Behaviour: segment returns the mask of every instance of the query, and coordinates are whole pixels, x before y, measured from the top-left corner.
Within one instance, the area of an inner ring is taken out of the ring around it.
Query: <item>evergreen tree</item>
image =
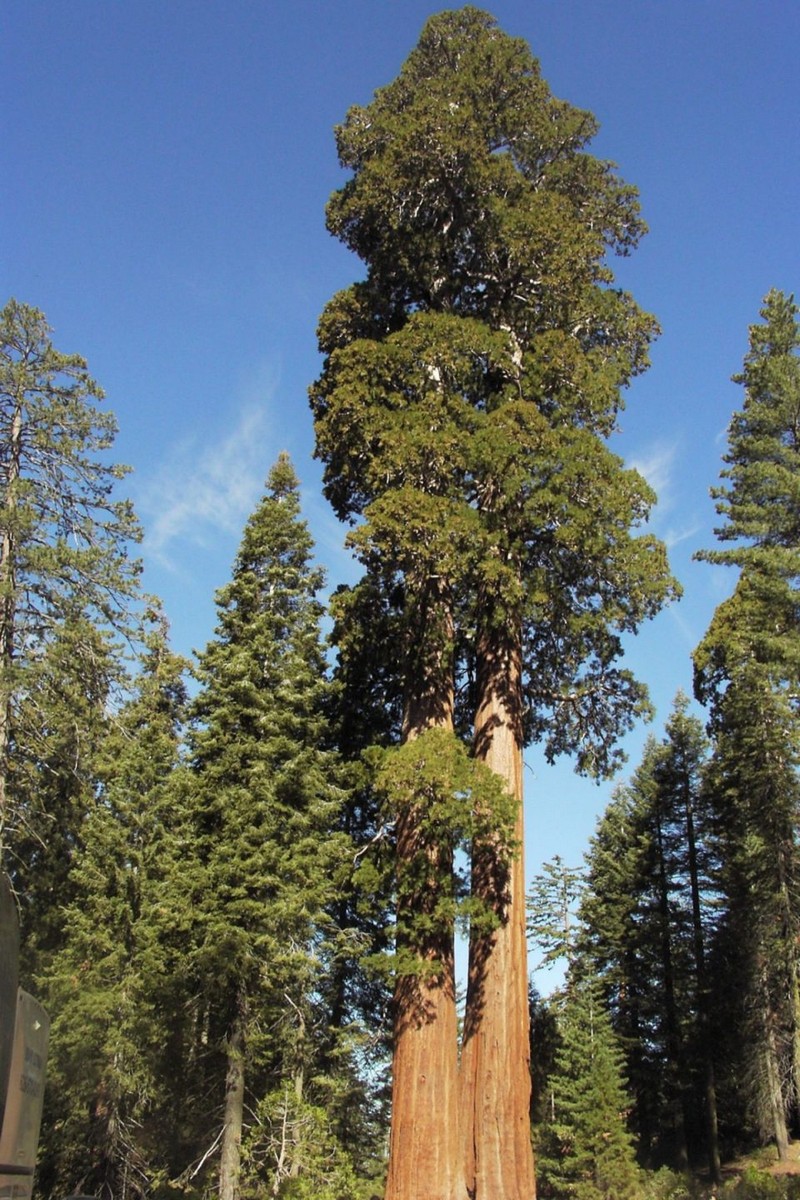
[[[165,1163],[165,1080],[160,1061],[170,1015],[163,971],[158,971],[150,949],[153,886],[163,869],[164,838],[171,821],[166,788],[177,761],[185,692],[182,678],[185,664],[168,651],[164,630],[158,625],[149,636],[141,673],[128,702],[109,722],[95,766],[94,793],[82,821],[71,874],[71,901],[64,912],[62,940],[37,985],[52,1015],[46,1120],[39,1155],[39,1186],[44,1195],[85,1192],[103,1197],[147,1196]]]
[[[640,1191],[631,1135],[625,1122],[629,1103],[624,1084],[623,1059],[597,986],[587,982],[568,987],[559,1025],[560,1043],[548,1084],[545,1120],[540,1131],[538,1170],[541,1196],[565,1200],[635,1200]]]
[[[751,1052],[748,1074],[750,1109],[762,1134],[769,1130],[783,1156],[787,1144],[786,1111],[797,1111],[800,1058],[796,883],[798,872],[797,698],[800,675],[798,584],[800,577],[800,526],[798,520],[800,370],[798,309],[792,298],[771,290],[760,312],[764,323],[752,326],[742,372],[733,378],[745,387],[744,407],[732,417],[722,485],[713,491],[724,523],[714,532],[727,547],[699,553],[700,559],[739,567],[740,573],[733,595],[719,606],[694,656],[697,696],[711,706],[711,724],[716,736],[711,792],[719,816],[723,887],[728,911],[719,945],[736,964],[741,1002],[734,1025]]]
[[[800,470],[800,324],[794,299],[774,290],[766,296],[761,312],[763,323],[750,328],[750,346],[741,372],[732,378],[746,389],[743,408],[732,416],[722,478],[728,481],[712,491],[724,523],[714,531],[726,547],[698,553],[701,560],[739,567],[742,572],[732,598],[719,606],[705,639],[694,654],[700,698],[713,701],[743,662],[752,658],[767,667],[775,681],[795,684],[800,675],[800,623],[798,619],[798,581],[800,577],[800,522],[797,499]]]
[[[9,847],[9,873],[19,899],[22,937],[21,970],[24,984],[34,990],[35,977],[48,969],[49,962],[64,940],[65,911],[76,895],[73,869],[85,844],[85,820],[94,803],[112,705],[118,701],[122,679],[118,662],[105,633],[80,616],[55,626],[40,655],[27,667],[25,692],[15,699],[15,734],[5,776],[14,799],[14,828]]]
[[[679,695],[662,741],[649,740],[641,763],[627,785],[619,789],[601,821],[588,856],[589,874],[580,912],[585,927],[581,939],[580,971],[599,975],[610,1001],[614,1024],[626,1050],[628,1072],[635,1099],[633,1117],[643,1159],[685,1170],[691,1158],[706,1153],[713,1176],[720,1171],[716,1127],[716,1098],[710,1033],[707,958],[716,888],[709,816],[701,782],[707,746],[699,721],[687,714],[685,698]],[[706,1144],[700,1145],[691,1135],[702,1127],[705,1113]]]
[[[528,925],[529,934],[543,952],[540,965],[549,965],[563,958],[569,971],[573,964],[579,928],[575,910],[583,891],[583,869],[566,867],[560,856],[556,855],[552,861],[543,864],[543,873],[534,877],[528,899],[529,920]]]
[[[84,701],[66,693],[84,679],[98,718],[109,689],[117,684],[125,641],[138,626],[132,612],[137,595],[139,564],[128,556],[140,534],[129,503],[115,498],[116,483],[126,471],[105,461],[117,427],[112,415],[95,407],[103,396],[81,357],[56,351],[43,313],[11,299],[0,313],[0,849],[19,893],[24,894],[34,875],[29,851],[48,847],[51,866],[57,862],[56,841],[75,837],[82,803],[73,796],[71,815],[63,808],[48,812],[41,800],[43,794],[60,803],[54,786],[26,790],[20,780],[42,770],[60,726],[64,737],[74,736],[72,765],[77,778],[91,775],[81,756],[95,734],[77,723]],[[69,898],[52,891],[48,901],[52,916]],[[69,850],[66,846],[59,872],[68,874]],[[28,919],[24,936],[35,932]],[[62,782],[70,771],[64,760]],[[43,738],[51,745],[45,754]]]
[[[213,1092],[224,1105],[217,1186],[221,1200],[234,1200],[244,1185],[266,1177],[276,1191],[304,1172],[303,1139],[285,1134],[290,1127],[299,1130],[315,1103],[315,1074],[323,1015],[316,1009],[327,959],[328,915],[336,873],[345,853],[341,837],[332,836],[340,799],[324,709],[329,687],[320,633],[322,572],[311,564],[312,540],[300,516],[297,480],[287,456],[281,455],[269,476],[266,493],[246,525],[230,583],[219,592],[217,634],[199,658],[200,691],[193,708],[195,725],[190,737],[196,861],[191,887],[196,899],[191,970],[203,1001],[201,1024],[209,1045],[222,1050],[203,1066],[218,1073]]]
[[[787,1155],[789,1133],[787,1118],[798,1119],[798,1037],[800,1030],[800,968],[797,951],[800,927],[797,898],[800,878],[796,833],[800,802],[798,717],[782,691],[769,686],[761,670],[754,666],[738,674],[716,706],[714,751],[707,790],[716,816],[723,912],[715,947],[715,1024],[724,1034],[720,1061],[726,1066],[721,1082],[726,1127],[775,1142],[781,1159]]]
[[[622,389],[643,366],[656,323],[611,284],[606,251],[627,252],[643,231],[634,191],[585,149],[597,126],[591,116],[553,98],[525,44],[502,34],[491,17],[470,7],[431,18],[399,76],[366,107],[353,107],[336,133],[340,160],[354,174],[328,205],[328,227],[367,263],[367,278],[331,299],[319,323],[324,372],[311,392],[327,494],[342,519],[365,518],[351,538],[373,580],[399,607],[404,739],[455,725],[456,681],[466,684],[477,755],[500,777],[517,807],[514,841],[521,845],[521,751],[526,737],[544,741],[549,754],[576,753],[580,768],[601,773],[613,764],[615,735],[646,707],[643,690],[617,663],[621,634],[658,609],[671,587],[661,545],[629,531],[645,518],[653,494],[603,444],[615,424]],[[508,857],[509,837],[494,832],[473,842],[473,898],[494,911],[494,928],[474,924],[458,1115],[452,928],[415,929],[407,950],[440,968],[397,981],[389,1200],[451,1200],[462,1195],[528,1197],[533,1187],[528,1125],[529,1089],[523,874],[521,855]],[[398,875],[422,856],[430,865],[417,890],[400,892],[409,912],[426,910],[451,869],[450,843],[425,843],[417,809],[397,825]],[[454,1139],[460,1123],[463,1135],[460,1161]]]

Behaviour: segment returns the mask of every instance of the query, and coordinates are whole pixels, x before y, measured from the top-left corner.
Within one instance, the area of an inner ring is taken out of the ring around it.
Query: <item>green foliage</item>
[[[52,1016],[47,1105],[40,1150],[39,1187],[45,1193],[116,1191],[123,1186],[132,1195],[146,1195],[164,1161],[164,1149],[155,1133],[164,1116],[163,1048],[166,1022],[170,1019],[169,994],[163,963],[153,953],[152,905],[171,817],[166,798],[169,777],[177,762],[179,734],[185,697],[182,675],[185,665],[167,650],[164,632],[157,629],[151,636],[135,692],[106,729],[100,754],[94,761],[94,794],[80,826],[80,843],[72,849],[71,902],[64,907],[61,942],[35,983]]]
[[[69,882],[72,857],[81,844],[81,822],[92,800],[96,754],[106,726],[108,709],[119,702],[126,650],[141,631],[138,562],[128,556],[141,534],[129,502],[116,498],[116,486],[127,471],[106,461],[117,428],[112,415],[97,408],[103,396],[81,357],[56,351],[43,313],[11,299],[0,313],[0,709],[0,852],[22,902],[26,971],[37,970],[60,940],[61,908],[72,900]]]
[[[381,1187],[380,1175],[370,1177],[370,1162],[360,1163],[357,1170],[351,1157],[343,1146],[333,1126],[330,1107],[322,1103],[313,1104],[299,1096],[287,1085],[281,1090],[268,1094],[256,1107],[243,1153],[245,1177],[254,1180],[272,1179],[271,1194],[284,1200],[370,1200]],[[263,1195],[263,1183],[243,1187],[242,1195],[246,1199]],[[376,1158],[373,1167],[380,1171],[380,1160]]]
[[[584,870],[580,868],[568,868],[560,856],[556,855],[552,861],[544,864],[542,873],[534,877],[528,899],[528,934],[543,953],[540,965],[551,965],[563,958],[568,969],[573,965],[578,926],[575,909],[583,891]]]
[[[731,1188],[725,1191],[726,1200],[781,1200],[790,1194],[786,1180],[782,1181],[755,1167],[749,1166]]]
[[[324,578],[312,562],[312,541],[300,513],[297,479],[286,455],[281,455],[269,476],[266,493],[246,525],[230,583],[219,592],[217,634],[199,658],[200,691],[193,704],[189,770],[183,775],[193,854],[189,864],[176,861],[172,899],[190,938],[185,974],[199,1001],[197,1036],[213,1038],[214,1056],[194,1045],[195,1095],[203,1089],[223,1102],[226,1066],[233,1055],[241,1055],[246,1087],[246,1110],[268,1119],[261,1102],[291,1090],[301,1108],[300,1124],[318,1122],[312,1080],[326,1067],[344,1077],[351,1068],[324,1006],[346,933],[334,924],[338,894],[348,862],[350,840],[338,829],[343,780],[328,721],[330,691],[320,631],[322,608],[315,596]],[[246,1127],[242,1187],[255,1188],[275,1180],[272,1150],[259,1150],[258,1133]],[[303,1177],[324,1152],[311,1133],[287,1152],[286,1171],[292,1179]],[[205,1124],[195,1116],[195,1153],[213,1143],[218,1117],[206,1100]],[[364,1104],[364,1093],[356,1097],[353,1074],[349,1075],[352,1103]],[[340,1144],[337,1152],[345,1160],[349,1150]]]
[[[621,1055],[597,988],[589,984],[573,985],[567,990],[560,1022],[561,1042],[548,1083],[547,1116],[539,1135],[538,1170],[541,1196],[582,1200],[634,1200],[639,1194],[640,1180],[634,1157],[633,1142],[625,1121],[629,1103],[625,1090]]]
[[[694,656],[697,695],[711,706],[711,727],[716,739],[708,794],[716,812],[726,913],[720,927],[717,951],[726,985],[718,994],[721,1027],[730,1035],[726,1047],[732,1123],[785,1144],[787,1111],[797,1113],[800,1096],[800,966],[797,953],[797,823],[799,810],[797,700],[800,665],[797,585],[800,578],[800,528],[798,524],[800,373],[798,310],[792,298],[771,290],[760,312],[764,323],[752,326],[742,372],[733,378],[745,387],[744,407],[731,418],[723,479],[728,481],[714,491],[724,523],[714,532],[727,547],[701,553],[702,560],[739,567],[740,573],[733,595],[719,606]]]
[[[721,1062],[725,1069],[721,1082],[727,1093],[728,1121],[740,1130],[750,1130],[761,1140],[776,1138],[776,1113],[797,1105],[798,1059],[796,1031],[800,1025],[797,942],[800,930],[796,900],[800,878],[795,829],[800,808],[800,778],[798,774],[799,717],[782,691],[772,688],[759,667],[740,672],[718,704],[714,753],[708,781],[708,794],[716,815],[724,909],[717,938],[719,1023],[724,1035]]]
[[[688,714],[686,698],[679,695],[662,741],[648,740],[642,760],[628,784],[618,788],[599,824],[588,855],[588,878],[579,913],[584,926],[579,945],[578,971],[600,977],[625,1051],[634,1104],[633,1119],[642,1159],[685,1168],[688,1154],[702,1155],[703,1109],[709,1104],[704,1067],[710,1048],[706,1025],[707,945],[715,924],[718,889],[709,800],[702,786],[708,746],[699,721]]]
[[[764,324],[751,326],[749,349],[742,372],[733,378],[745,387],[745,406],[731,418],[723,479],[730,481],[712,491],[718,500],[717,509],[726,522],[714,531],[721,541],[735,543],[727,548],[700,552],[699,559],[739,567],[742,573],[733,596],[718,608],[707,634],[694,654],[698,694],[705,700],[714,699],[743,662],[752,657],[768,668],[775,682],[788,681],[793,687],[800,678],[800,647],[797,586],[800,575],[800,524],[797,516],[800,494],[800,448],[798,416],[800,412],[800,325],[794,299],[774,290],[766,296],[761,313]]]
[[[474,841],[492,839],[502,860],[508,862],[518,850],[513,837],[514,801],[495,774],[472,756],[451,730],[432,728],[398,747],[373,753],[376,793],[383,798],[385,819],[399,826],[413,827],[413,835],[407,837],[410,851],[397,858],[398,925],[396,929],[398,948],[391,965],[393,974],[416,974],[437,969],[437,963],[423,963],[414,949],[453,929],[456,923],[490,929],[497,919],[488,906],[469,894],[468,863]],[[456,851],[464,851],[464,856],[456,861]]]
[[[332,298],[321,318],[318,333],[326,364],[310,393],[327,496],[342,519],[364,518],[350,538],[371,574],[389,592],[401,585],[405,636],[398,668],[408,694],[440,659],[471,675],[475,626],[520,631],[525,646],[526,737],[543,742],[549,757],[574,752],[580,770],[601,775],[614,768],[616,735],[648,709],[643,687],[617,665],[623,633],[634,629],[674,592],[661,545],[648,534],[631,532],[644,522],[654,495],[636,472],[626,471],[601,440],[614,429],[622,389],[644,366],[656,323],[625,294],[611,289],[607,251],[626,253],[644,232],[634,191],[585,149],[597,126],[591,116],[553,98],[525,44],[502,33],[491,16],[469,7],[431,17],[395,82],[379,90],[368,107],[353,107],[336,133],[340,160],[353,176],[328,202],[328,227],[367,263],[367,279]]]
[[[41,646],[56,623],[78,610],[94,624],[120,626],[136,587],[140,565],[128,557],[129,543],[139,540],[140,532],[129,502],[114,499],[115,484],[128,470],[104,461],[116,433],[115,417],[95,406],[104,396],[80,355],[64,355],[54,348],[45,316],[38,310],[11,299],[0,314],[0,422],[4,451],[0,475],[0,528],[4,541],[2,588],[3,613],[13,628],[4,627],[4,638],[12,637],[17,656],[25,663],[30,652]]]

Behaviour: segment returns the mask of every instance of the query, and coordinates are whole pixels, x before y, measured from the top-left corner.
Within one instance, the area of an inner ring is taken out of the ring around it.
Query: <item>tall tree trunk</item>
[[[245,1084],[245,1029],[247,1017],[247,998],[241,993],[237,998],[237,1008],[226,1044],[227,1063],[223,1134],[221,1145],[219,1185],[219,1200],[239,1200],[240,1189],[241,1142],[243,1123]]]
[[[774,1013],[770,1010],[765,1013],[766,1035],[764,1050],[764,1067],[766,1078],[767,1096],[778,1157],[782,1162],[788,1158],[789,1137],[786,1122],[783,1092],[781,1084]]]
[[[684,777],[683,787],[690,880],[694,953],[699,1027],[704,1069],[704,1112],[706,1127],[706,1143],[709,1171],[712,1182],[718,1184],[722,1182],[719,1143],[715,1075],[709,1008],[709,989],[705,961],[705,952],[701,905],[697,845],[692,797],[688,779]]]
[[[394,996],[394,1036],[392,1074],[392,1104],[386,1200],[467,1200],[459,1158],[458,1123],[458,1043],[454,957],[454,931],[441,930],[397,948],[413,952],[429,969],[418,975],[398,975]],[[453,686],[451,656],[448,649],[450,628],[449,605],[438,595],[439,604],[432,621],[439,634],[427,644],[425,619],[421,620],[416,651],[409,656],[415,664],[404,711],[403,739],[408,742],[431,728],[453,729]],[[404,864],[415,864],[408,873],[415,876],[414,886],[398,888],[398,916],[401,921],[405,912],[421,915],[435,907],[442,878],[453,872],[450,848],[425,843],[417,809],[410,806],[399,816],[397,828],[398,877],[402,881]],[[416,871],[422,855],[428,863],[421,879]]]
[[[8,753],[10,734],[12,688],[10,679],[15,647],[16,593],[16,557],[17,551],[13,515],[16,504],[16,487],[21,473],[22,407],[18,401],[14,410],[9,431],[8,460],[4,478],[2,499],[6,515],[0,535],[0,861],[5,853],[7,838],[6,829],[9,822],[8,795]]]
[[[688,1152],[686,1132],[683,1049],[676,996],[675,975],[672,951],[671,918],[660,800],[656,812],[658,891],[658,902],[661,942],[661,955],[664,985],[664,1009],[666,1028],[666,1078],[668,1085],[666,1089],[666,1104],[671,1117],[673,1159],[671,1165],[682,1172],[688,1169]]]
[[[484,630],[479,638],[477,673],[478,694],[475,729],[477,756],[501,777],[516,803],[515,830],[516,852],[510,863],[497,840],[474,848],[473,893],[494,910],[500,924],[491,932],[473,932],[470,939],[468,988],[462,1050],[460,1099],[462,1148],[468,1192],[474,1200],[531,1200],[536,1195],[530,1129],[530,1054],[523,845],[521,648],[513,633],[493,629]]]

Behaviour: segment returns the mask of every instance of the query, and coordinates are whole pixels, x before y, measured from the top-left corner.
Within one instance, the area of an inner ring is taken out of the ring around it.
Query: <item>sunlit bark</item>
[[[386,1200],[467,1200],[459,1159],[457,1028],[453,929],[446,929],[397,948],[412,951],[425,966],[419,974],[399,976],[394,992],[394,1039],[392,1073],[392,1107]],[[443,648],[449,640],[450,620],[446,599],[429,596],[438,633],[431,648],[426,646],[424,628],[417,628],[418,643],[409,656],[417,662],[404,713],[403,741],[412,740],[431,728],[453,729],[453,686],[450,654]],[[406,913],[419,917],[433,909],[442,880],[452,872],[451,850],[424,842],[417,809],[410,807],[399,817],[397,830],[398,916],[401,926]],[[403,887],[404,867],[419,861],[422,854],[430,867],[412,889]]]
[[[469,976],[461,1066],[462,1151],[469,1194],[476,1200],[529,1200],[536,1195],[530,1132],[530,1065],[524,877],[520,651],[509,633],[485,632],[479,647],[478,682],[479,692],[475,724],[477,756],[502,778],[516,802],[515,838],[516,852],[510,862],[496,841],[474,848],[473,892],[494,910],[500,922],[490,933],[473,933],[470,941]]]

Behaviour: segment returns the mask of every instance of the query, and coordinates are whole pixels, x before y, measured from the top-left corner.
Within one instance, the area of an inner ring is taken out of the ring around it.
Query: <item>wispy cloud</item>
[[[219,533],[238,535],[263,486],[270,428],[268,406],[248,402],[236,416],[235,423],[224,439],[211,445],[200,443],[197,437],[189,437],[168,453],[155,474],[143,483],[137,502],[146,531],[146,552],[162,566],[172,567],[173,550],[179,545],[208,546]]]
[[[661,441],[653,444],[649,449],[630,460],[627,465],[639,471],[657,494],[657,506],[654,514],[654,523],[659,529],[659,534],[669,550],[696,536],[703,528],[703,523],[693,514],[688,516],[680,502],[679,487],[677,483],[680,448],[679,442],[675,440],[669,443]],[[664,519],[671,513],[674,519],[668,524]]]
[[[674,503],[673,480],[678,448],[677,442],[667,443],[661,442],[655,444],[646,452],[630,460],[627,465],[636,470],[644,477],[656,493],[662,514],[670,509]]]

